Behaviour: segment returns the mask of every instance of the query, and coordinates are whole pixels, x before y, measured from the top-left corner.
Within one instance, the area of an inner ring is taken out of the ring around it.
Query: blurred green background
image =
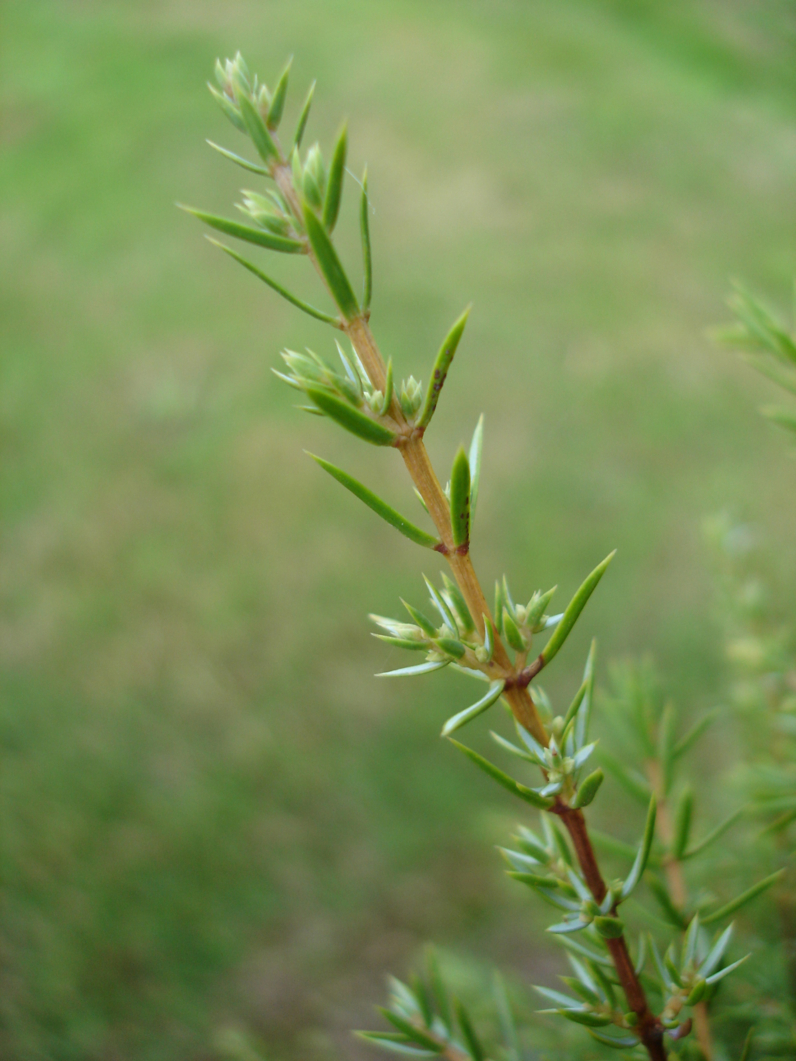
[[[467,681],[446,673],[409,686],[372,679],[397,657],[369,637],[368,610],[394,615],[399,593],[422,605],[420,572],[438,567],[340,490],[301,454],[305,447],[347,467],[411,513],[413,502],[398,461],[302,414],[271,372],[283,344],[329,353],[332,339],[204,243],[199,225],[173,208],[177,199],[225,213],[243,180],[203,140],[244,148],[203,87],[215,59],[240,49],[268,81],[294,52],[292,116],[310,78],[319,80],[308,136],[328,146],[342,115],[350,116],[351,168],[370,165],[375,253],[374,331],[401,374],[424,376],[445,329],[470,299],[476,307],[428,442],[441,467],[486,413],[485,468],[473,556],[487,583],[506,570],[519,595],[559,582],[562,600],[613,546],[620,554],[547,685],[554,698],[572,692],[592,632],[605,659],[651,649],[686,716],[718,701],[723,674],[701,521],[726,506],[766,526],[784,595],[796,579],[796,468],[780,438],[755,412],[769,387],[706,339],[733,274],[786,305],[796,264],[796,10],[792,2],[576,0],[274,0],[60,0],[6,0],[2,14],[0,496],[0,756],[0,1055],[15,1061],[216,1059],[218,1033],[237,1027],[262,1042],[270,1058],[365,1057],[347,1031],[368,1022],[387,970],[403,973],[426,938],[483,963],[502,962],[522,982],[553,969],[540,911],[502,876],[493,844],[504,841],[517,811],[436,737],[443,719],[467,703]],[[351,195],[341,241],[351,263],[357,246]],[[281,274],[309,295],[314,289],[289,261]],[[702,765],[719,770],[724,746],[714,739]]]

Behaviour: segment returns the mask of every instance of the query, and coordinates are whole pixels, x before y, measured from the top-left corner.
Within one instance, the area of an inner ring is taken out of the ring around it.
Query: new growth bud
[[[399,394],[399,399],[402,410],[407,419],[413,419],[421,405],[422,397],[422,387],[420,382],[411,375],[407,379],[402,382]]]
[[[305,199],[310,206],[317,211],[322,208],[326,187],[326,170],[320,146],[316,143],[309,149],[303,169],[302,187]]]

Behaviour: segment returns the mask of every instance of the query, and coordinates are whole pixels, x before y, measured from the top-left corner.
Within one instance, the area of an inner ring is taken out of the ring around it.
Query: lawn
[[[686,716],[723,700],[724,677],[704,519],[725,508],[764,527],[783,603],[796,585],[796,467],[778,433],[757,415],[770,387],[706,338],[736,274],[785,310],[796,270],[796,17],[791,3],[547,0],[229,1],[11,0],[4,7],[0,177],[0,443],[0,873],[0,1055],[17,1061],[216,1061],[225,1028],[242,1028],[281,1061],[367,1056],[347,1035],[367,1020],[387,970],[403,973],[428,938],[466,964],[503,962],[523,984],[553,959],[531,902],[502,876],[493,838],[509,833],[516,810],[436,738],[444,718],[467,703],[465,681],[447,673],[410,686],[372,678],[398,657],[370,637],[367,611],[393,615],[399,595],[423,603],[421,572],[437,568],[323,476],[303,448],[340,463],[411,513],[414,499],[389,452],[369,451],[293,407],[293,394],[271,375],[283,345],[329,353],[329,336],[211,248],[176,199],[226,213],[241,179],[203,140],[243,148],[204,88],[215,58],[241,49],[269,81],[293,52],[291,120],[308,81],[319,79],[308,137],[329,145],[342,116],[349,116],[352,171],[369,164],[375,268],[372,328],[401,375],[425,376],[445,330],[469,300],[475,309],[428,441],[433,458],[445,465],[484,411],[487,443],[473,557],[487,584],[505,570],[521,594],[560,583],[561,601],[614,546],[620,552],[548,684],[554,699],[572,694],[591,634],[599,635],[601,662],[650,651]],[[341,222],[346,260],[357,260],[353,182]],[[719,772],[733,735],[721,731],[704,753],[705,773]]]

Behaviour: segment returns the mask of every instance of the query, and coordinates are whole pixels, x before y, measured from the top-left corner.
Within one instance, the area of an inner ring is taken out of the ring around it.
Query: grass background
[[[401,374],[425,375],[442,334],[469,299],[476,307],[428,442],[441,467],[486,413],[485,465],[474,555],[487,583],[506,570],[519,596],[559,582],[562,600],[613,546],[620,554],[548,684],[559,701],[573,690],[590,634],[599,632],[602,659],[651,649],[686,716],[718,701],[723,677],[701,521],[726,506],[766,526],[784,601],[795,578],[796,465],[755,411],[769,387],[705,339],[705,328],[721,319],[730,274],[786,304],[796,265],[796,13],[791,2],[569,0],[271,1],[7,0],[3,12],[0,244],[0,502],[0,815],[0,1053],[17,1061],[216,1059],[219,1030],[242,1027],[278,1059],[360,1056],[347,1028],[368,1022],[387,970],[403,973],[424,939],[485,963],[500,961],[525,982],[553,961],[534,904],[502,878],[492,844],[506,837],[516,811],[436,739],[440,725],[471,690],[456,676],[435,676],[410,688],[372,680],[395,656],[369,638],[365,612],[393,613],[398,594],[422,604],[420,571],[431,563],[341,492],[301,455],[304,447],[384,486],[392,502],[411,511],[411,494],[394,461],[301,414],[270,371],[283,344],[329,352],[329,337],[204,244],[199,227],[172,207],[178,199],[225,213],[241,177],[206,147],[204,137],[242,147],[202,86],[215,58],[241,49],[267,80],[295,52],[291,119],[308,80],[319,78],[309,137],[328,145],[342,114],[350,116],[352,169],[370,164],[375,254],[374,331]],[[347,261],[356,261],[353,195],[341,223]],[[702,753],[701,771],[720,771],[727,746],[716,738]],[[314,290],[289,262],[282,275],[308,294]]]

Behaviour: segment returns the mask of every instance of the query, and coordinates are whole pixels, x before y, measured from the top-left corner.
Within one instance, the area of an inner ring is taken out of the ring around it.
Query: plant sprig
[[[349,347],[338,344],[340,368],[313,352],[283,351],[286,371],[277,375],[305,396],[307,411],[324,416],[359,439],[399,453],[436,534],[421,529],[347,472],[314,455],[318,465],[402,535],[445,558],[450,570],[440,585],[426,577],[432,615],[406,602],[410,622],[378,616],[379,638],[395,647],[423,654],[423,661],[388,672],[389,676],[416,676],[451,667],[487,684],[486,691],[444,723],[442,734],[488,777],[541,813],[541,835],[521,825],[515,849],[504,850],[511,876],[558,910],[559,921],[549,928],[568,950],[574,977],[563,978],[574,996],[544,988],[537,989],[562,1018],[582,1026],[605,1046],[638,1049],[654,1061],[666,1059],[670,1043],[687,1036],[692,1022],[681,1011],[700,1005],[708,989],[741,963],[722,964],[731,933],[726,929],[704,955],[704,923],[722,918],[771,883],[767,880],[714,912],[686,919],[678,896],[669,896],[669,905],[685,932],[679,956],[670,947],[661,959],[655,940],[639,943],[632,958],[622,907],[639,888],[649,864],[678,865],[697,850],[689,846],[692,805],[682,796],[673,834],[661,833],[675,761],[697,737],[688,734],[677,741],[673,719],[663,718],[657,743],[644,731],[644,759],[658,758],[660,778],[617,762],[619,773],[648,806],[645,824],[626,879],[605,883],[583,811],[600,794],[604,772],[589,762],[597,744],[588,738],[594,702],[595,650],[592,644],[580,686],[567,710],[556,716],[534,679],[558,656],[615,554],[611,553],[591,571],[561,614],[547,613],[555,589],[534,591],[526,604],[516,604],[507,577],[498,582],[491,611],[469,554],[480,481],[484,422],[479,419],[468,450],[460,446],[453,459],[448,489],[442,487],[423,444],[470,316],[469,306],[452,326],[433,361],[426,387],[411,375],[399,383],[378,349],[369,324],[373,281],[367,172],[363,177],[360,205],[363,287],[360,297],[333,240],[344,189],[348,141],[345,124],[336,138],[328,165],[317,142],[301,153],[315,85],[307,94],[289,150],[278,139],[287,100],[290,62],[284,67],[273,91],[250,74],[240,54],[217,66],[212,94],[233,126],[250,139],[260,160],[255,163],[223,147],[212,145],[228,161],[270,182],[263,193],[245,190],[239,207],[243,222],[185,208],[211,228],[264,250],[309,258],[335,309],[315,309],[228,246],[225,252],[295,307],[343,333]],[[414,1057],[445,1056],[454,1061],[485,1061],[487,1054],[466,1008],[449,996],[432,961],[427,978],[408,987],[395,980],[390,1006],[382,1011],[390,1031],[362,1033],[368,1042]],[[451,736],[502,701],[513,715],[516,743],[494,732],[496,744],[537,777],[527,785]],[[756,309],[743,302],[745,335],[761,341],[781,360],[793,359],[794,343]],[[504,1050],[513,1061],[521,1060],[504,995],[497,997],[505,1032]],[[664,1000],[657,1010],[649,1002],[649,985]],[[663,855],[655,852],[656,834],[667,846]],[[654,958],[652,971],[644,971],[647,952]]]

